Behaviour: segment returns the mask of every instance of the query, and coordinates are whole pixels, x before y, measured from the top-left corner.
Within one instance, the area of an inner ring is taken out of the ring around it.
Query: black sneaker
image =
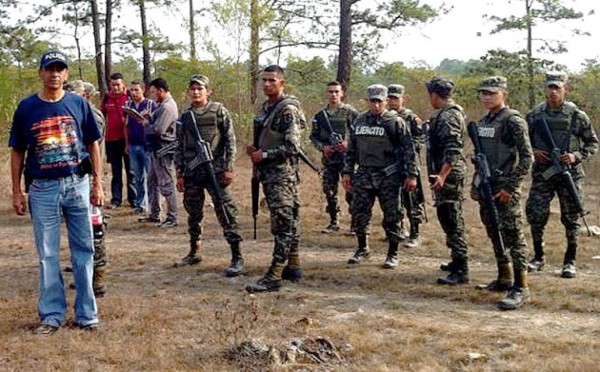
[[[370,250],[365,248],[358,248],[354,255],[348,260],[348,264],[359,264],[363,262],[368,261],[370,258]]]
[[[326,234],[330,234],[339,231],[340,229],[339,225],[336,223],[330,223],[328,226],[321,230],[321,233]]]
[[[53,334],[59,330],[58,326],[43,323],[41,324],[35,328],[34,333],[38,335],[49,335]]]
[[[527,269],[529,272],[538,271],[542,271],[545,265],[545,258],[543,257],[541,258],[533,258],[527,265]]]
[[[159,224],[157,222],[157,226],[161,228],[171,228],[176,227],[178,226],[178,222],[173,220],[168,219]]]
[[[155,223],[159,223],[161,222],[159,218],[158,217],[148,216],[142,216],[138,218],[138,222],[146,222]]]
[[[97,332],[99,329],[99,323],[90,323],[92,324],[87,324],[83,325],[77,324],[77,328],[83,331],[90,332]]]
[[[385,269],[393,269],[397,268],[399,264],[399,260],[397,256],[392,256],[388,255],[385,261],[382,266]]]
[[[564,278],[575,278],[576,276],[576,268],[574,264],[572,263],[566,263],[562,268],[561,277]]]

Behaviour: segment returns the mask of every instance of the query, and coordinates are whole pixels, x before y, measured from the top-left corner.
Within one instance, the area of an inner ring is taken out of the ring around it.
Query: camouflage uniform
[[[545,118],[549,128],[561,153],[571,153],[575,155],[577,163],[569,169],[578,192],[578,197],[582,201],[582,181],[585,175],[581,163],[597,152],[598,148],[598,139],[591,124],[589,117],[572,102],[565,101],[560,108],[554,109],[548,106],[545,102],[539,104],[526,116],[532,145],[534,151],[539,150],[550,153],[552,149],[541,139],[538,128],[541,124],[542,118]],[[532,262],[537,269],[541,269],[544,261],[543,242],[543,233],[549,217],[550,209],[550,204],[555,194],[558,196],[561,210],[561,221],[566,230],[567,248],[563,262],[564,266],[571,265],[573,272],[568,275],[563,271],[563,276],[568,277],[574,276],[574,266],[579,238],[580,222],[576,207],[569,195],[563,179],[559,176],[552,176],[546,179],[544,174],[553,166],[549,164],[542,164],[536,161],[533,166],[532,173],[533,180],[526,206],[526,215],[531,228],[535,256]],[[564,74],[548,74],[546,85],[564,86],[568,77]]]
[[[504,106],[499,111],[485,115],[478,123],[476,127],[478,140],[481,145],[481,150],[487,159],[491,176],[491,194],[496,195],[502,190],[510,194],[510,200],[506,203],[493,201],[498,213],[498,221],[494,221],[491,211],[479,189],[481,181],[479,173],[474,177],[472,194],[480,202],[480,215],[493,246],[498,268],[498,278],[486,286],[479,287],[495,291],[511,290],[505,299],[499,302],[500,309],[509,310],[518,308],[530,297],[527,280],[527,247],[523,231],[523,215],[521,205],[521,185],[531,167],[533,156],[525,120],[519,112]],[[501,94],[507,90],[507,78],[500,76],[493,76],[483,80],[479,89],[480,94],[490,95]],[[495,234],[499,230],[505,249],[505,252]],[[476,163],[478,171],[480,165]]]
[[[346,138],[352,124],[358,113],[352,106],[346,104],[342,104],[339,108],[332,110],[324,108],[316,114],[312,122],[313,125],[310,138],[317,150],[323,151],[324,146],[331,145],[330,138],[331,133],[327,131],[328,124],[335,132],[340,134],[342,138]],[[328,158],[323,155],[322,160],[323,167],[322,172],[322,187],[327,200],[327,205],[326,210],[330,217],[330,223],[329,227],[336,228],[340,206],[338,200],[338,187],[344,164],[344,154],[336,151],[332,156]],[[349,192],[345,192],[345,200],[350,208],[353,195]]]
[[[450,164],[452,168],[441,190],[434,192],[436,211],[439,222],[446,235],[446,245],[451,251],[452,261],[450,265],[456,270],[467,270],[468,250],[466,241],[464,220],[462,214],[462,203],[464,199],[464,179],[466,172],[466,165],[463,153],[463,137],[465,129],[465,114],[462,108],[449,97],[445,103],[433,116],[429,121],[429,131],[427,135],[429,139],[428,157],[431,157],[435,169],[429,169],[428,174],[437,175],[445,163]],[[426,84],[429,92],[451,92],[454,87],[454,83],[447,79],[441,78],[435,78]]]
[[[402,227],[405,214],[407,215],[410,223],[410,227],[409,246],[414,247],[418,246],[419,226],[425,219],[425,206],[422,200],[419,200],[415,192],[408,192],[405,188],[401,188],[399,207],[401,225]],[[410,130],[416,155],[417,166],[420,167],[420,151],[424,144],[424,134],[422,126],[422,120],[411,110],[405,107],[401,107],[397,112],[400,117],[406,122]],[[393,84],[388,87],[388,97],[396,97],[400,98],[405,92],[404,86],[399,84]]]
[[[212,163],[217,180],[221,179],[223,172],[233,172],[233,165],[236,153],[236,139],[230,115],[228,111],[221,103],[210,101],[204,107],[191,107],[183,113],[177,124],[177,135],[178,147],[175,154],[175,162],[178,178],[183,177],[184,181],[184,198],[183,203],[188,215],[188,232],[190,236],[191,255],[195,257],[202,235],[202,222],[204,215],[205,190],[209,193],[216,206],[215,192],[209,180],[209,176],[206,169],[201,166],[189,170],[189,165],[198,155],[198,148],[196,144],[196,133],[210,145],[213,158]],[[238,211],[228,187],[221,188],[223,199],[223,208],[215,208],[216,215],[223,230],[223,235],[231,247],[232,255],[232,264],[237,260],[243,260],[239,246],[242,239],[237,221]],[[196,77],[197,80],[203,83],[209,79]]]
[[[264,193],[271,217],[271,232],[274,237],[273,259],[270,268],[262,279],[255,285],[247,285],[246,290],[250,292],[270,291],[279,289],[284,270],[294,271],[298,280],[299,260],[298,254],[299,236],[298,232],[300,203],[297,185],[299,181],[297,156],[300,150],[300,129],[305,122],[305,118],[299,101],[294,96],[282,94],[278,101],[274,104],[264,103],[259,114],[254,120],[259,129],[258,148],[263,151],[263,160],[255,164],[255,168]]]
[[[348,263],[359,263],[370,255],[367,241],[372,210],[376,198],[378,199],[384,215],[382,224],[389,242],[388,258],[397,260],[397,253],[398,243],[402,237],[399,224],[400,219],[398,211],[399,195],[399,190],[402,178],[402,170],[406,168],[406,173],[411,177],[416,177],[417,172],[413,144],[408,128],[402,119],[394,112],[386,109],[379,115],[369,111],[359,114],[352,126],[344,171],[344,175],[351,175],[353,196],[352,211],[352,223],[358,239],[358,250]],[[367,89],[369,99],[379,99],[384,102],[387,98],[387,87],[380,85],[372,85]],[[389,172],[390,166],[395,167],[393,171]]]

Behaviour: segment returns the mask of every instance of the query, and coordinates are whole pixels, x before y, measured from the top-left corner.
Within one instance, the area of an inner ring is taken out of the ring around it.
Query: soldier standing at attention
[[[241,238],[237,221],[237,208],[227,187],[233,182],[233,165],[236,153],[236,139],[230,114],[223,104],[210,100],[209,78],[202,75],[195,75],[190,78],[188,92],[191,103],[191,107],[181,115],[176,131],[178,144],[175,154],[175,164],[177,172],[177,189],[184,194],[183,204],[188,214],[188,232],[190,236],[190,251],[178,265],[195,265],[202,261],[201,249],[202,225],[206,189],[214,201],[216,215],[223,229],[224,236],[230,246],[232,255],[230,267],[226,269],[225,275],[229,277],[237,276],[243,273],[243,260],[240,248]],[[199,140],[207,142],[213,157],[212,164],[220,190],[214,190],[214,185],[210,185],[208,170],[200,164],[192,168],[191,166],[200,154]],[[223,196],[222,208],[218,207],[216,195],[217,191]]]
[[[523,232],[523,215],[521,207],[521,186],[525,176],[530,170],[533,158],[526,122],[519,112],[508,107],[505,102],[508,95],[507,78],[500,76],[494,76],[483,80],[478,90],[480,101],[489,112],[477,123],[477,135],[482,151],[486,156],[491,174],[491,187],[494,200],[498,213],[498,221],[494,220],[481,192],[478,188],[482,181],[476,172],[470,197],[480,202],[480,215],[493,245],[498,268],[498,278],[485,287],[494,291],[509,291],[506,297],[497,304],[501,310],[511,310],[519,308],[530,297],[527,279],[526,244]],[[499,240],[495,238],[494,232],[499,230],[506,249],[502,249]],[[507,254],[508,250],[512,258],[513,263]],[[514,266],[514,286],[512,280]],[[481,165],[476,163],[476,168]],[[494,226],[498,222],[499,226]]]
[[[452,285],[468,283],[468,251],[465,234],[464,220],[462,214],[462,203],[464,199],[464,179],[466,171],[466,165],[463,153],[463,135],[465,131],[465,115],[462,107],[455,103],[452,97],[454,82],[445,78],[437,77],[426,83],[429,96],[430,103],[436,112],[429,122],[429,143],[428,154],[429,180],[434,193],[436,212],[440,224],[446,235],[446,245],[451,251],[452,260],[447,266],[450,273],[447,277],[438,279],[438,284],[447,284]]]
[[[353,192],[352,215],[352,225],[355,229],[358,242],[358,248],[352,257],[348,260],[348,264],[360,264],[370,258],[370,249],[368,245],[369,225],[372,215],[372,208],[377,197],[384,215],[382,224],[386,234],[389,246],[383,268],[392,269],[398,267],[398,248],[401,237],[399,222],[398,204],[400,185],[403,178],[402,171],[406,169],[404,185],[409,191],[415,190],[417,170],[412,139],[408,129],[403,120],[395,113],[386,109],[388,93],[385,86],[377,84],[367,87],[367,94],[369,110],[358,115],[353,124],[344,168],[343,185],[346,190]]]
[[[410,133],[412,137],[416,155],[417,165],[419,167],[420,151],[424,142],[424,135],[422,127],[423,120],[411,110],[404,106],[404,98],[405,86],[398,84],[393,84],[388,86],[388,109],[396,111],[409,127]],[[405,188],[401,188],[401,193],[399,207],[401,229],[404,233],[403,223],[404,217],[404,203],[406,203],[406,208],[410,226],[410,233],[408,238],[405,242],[405,246],[409,248],[414,248],[418,247],[420,243],[419,234],[419,225],[422,224],[425,218],[425,206],[422,201],[418,200],[414,192],[408,192]]]
[[[566,228],[567,249],[564,257],[561,277],[572,278],[576,276],[575,261],[579,238],[580,223],[578,209],[568,192],[566,182],[557,174],[549,176],[548,172],[553,168],[551,157],[552,148],[540,136],[540,127],[545,121],[560,152],[560,162],[567,168],[573,179],[579,200],[583,200],[582,185],[584,174],[582,163],[598,151],[599,141],[588,116],[573,103],[564,99],[568,90],[566,73],[546,73],[545,93],[546,101],[539,104],[526,116],[534,154],[534,163],[532,171],[532,184],[526,206],[527,219],[530,225],[533,242],[534,256],[529,265],[529,270],[541,270],[545,264],[543,234],[550,212],[550,204],[555,195],[558,196],[561,212],[561,221]]]
[[[247,146],[246,151],[256,169],[271,215],[271,231],[274,237],[273,259],[265,275],[255,283],[246,286],[246,290],[251,293],[258,292],[279,291],[282,279],[300,279],[301,273],[299,266],[298,247],[299,238],[298,231],[300,201],[297,186],[299,180],[297,170],[297,157],[300,150],[300,123],[304,121],[304,115],[301,110],[299,101],[294,97],[284,93],[285,78],[283,69],[276,65],[270,65],[262,71],[262,89],[267,98],[259,114],[255,119],[255,131],[259,130],[258,146]]]
[[[338,199],[338,184],[343,170],[345,153],[348,145],[347,134],[353,121],[358,113],[352,106],[342,103],[344,92],[340,83],[335,80],[327,84],[327,94],[328,102],[327,106],[317,113],[312,121],[313,125],[310,138],[315,147],[322,152],[322,185],[327,201],[326,210],[330,217],[329,225],[320,232],[328,234],[339,230],[338,217],[340,210]],[[349,192],[345,192],[345,199],[350,208],[353,195]],[[331,141],[337,137],[338,141]]]

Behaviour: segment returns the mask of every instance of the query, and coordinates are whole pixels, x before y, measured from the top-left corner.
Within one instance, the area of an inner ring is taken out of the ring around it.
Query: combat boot
[[[437,281],[438,284],[447,285],[454,285],[465,284],[469,283],[469,272],[468,265],[467,261],[457,262],[452,260],[453,264],[453,269],[447,277],[443,278],[438,278]]]
[[[527,268],[529,272],[536,271],[542,271],[545,265],[546,261],[545,262],[544,245],[545,245],[543,241],[534,239],[533,242],[534,258],[528,263]]]
[[[450,261],[452,262],[444,263],[440,264],[440,269],[441,271],[445,271],[452,272],[454,269],[454,265],[455,265],[454,261]]]
[[[368,241],[367,236],[357,236],[358,244],[358,248],[352,257],[348,260],[348,264],[359,264],[369,260],[370,258],[370,249],[368,245]]]
[[[245,288],[247,292],[252,293],[270,292],[277,291],[281,288],[282,284],[282,272],[284,267],[283,263],[277,262],[274,258],[266,274],[254,284],[248,284]]]
[[[194,240],[190,242],[190,249],[189,253],[173,266],[178,267],[196,265],[202,261],[202,254],[201,256],[202,248],[202,242],[199,240]]]
[[[397,242],[391,242],[390,240],[389,244],[387,256],[383,266],[384,269],[393,269],[397,268],[399,264],[398,253],[398,249],[399,243]]]
[[[330,212],[330,222],[328,226],[321,230],[321,233],[326,234],[330,234],[336,232],[340,230],[340,227],[338,223],[338,212],[336,211],[334,212]]]
[[[498,302],[498,308],[502,310],[514,310],[519,308],[525,303],[529,301],[530,297],[530,292],[528,286],[528,280],[527,278],[528,272],[525,270],[515,272],[515,284],[508,293],[505,298]]]
[[[288,258],[288,263],[284,268],[282,272],[282,280],[286,280],[294,282],[299,282],[302,277],[302,271],[300,267],[300,263],[299,256],[297,249],[293,250],[291,248]]]
[[[479,285],[475,288],[480,289],[486,289],[490,291],[498,292],[502,292],[510,290],[513,286],[513,273],[512,264],[509,262],[505,263],[497,263],[498,269],[498,275],[497,279],[493,281],[486,285]]]
[[[419,247],[421,243],[419,235],[419,224],[417,223],[412,223],[410,227],[410,234],[408,238],[405,243],[405,247],[410,248],[415,248]]]
[[[98,267],[94,267],[93,274],[93,292],[96,297],[103,297],[106,293],[106,288],[104,280],[105,275],[106,271],[106,266],[100,266]]]
[[[232,256],[230,265],[225,271],[225,277],[235,277],[241,275],[245,273],[244,266],[243,267],[244,262],[240,248],[240,242],[233,242],[230,244],[231,254]]]

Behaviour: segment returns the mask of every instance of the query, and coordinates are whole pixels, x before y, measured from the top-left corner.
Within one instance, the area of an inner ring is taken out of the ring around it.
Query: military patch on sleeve
[[[282,115],[280,122],[280,126],[279,130],[280,132],[284,132],[286,131],[293,125],[294,121],[294,116],[292,112],[290,111],[285,111]]]

